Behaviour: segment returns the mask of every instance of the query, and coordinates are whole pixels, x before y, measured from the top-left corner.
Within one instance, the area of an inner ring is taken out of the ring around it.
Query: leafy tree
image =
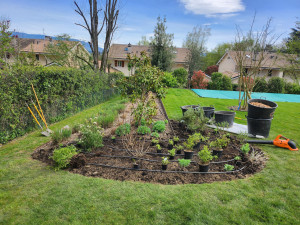
[[[156,26],[154,30],[154,37],[151,41],[150,45],[151,51],[152,65],[156,66],[160,69],[164,71],[170,71],[172,63],[172,61],[174,57],[173,50],[174,52],[173,42],[174,34],[167,34],[166,31],[167,27],[166,26],[166,18],[162,19],[158,16]]]
[[[193,88],[200,89],[206,89],[208,85],[208,81],[205,77],[205,73],[200,70],[198,71],[194,71],[193,75],[191,79],[191,84]]]
[[[12,45],[11,44],[12,39],[11,34],[12,34],[9,30],[10,24],[10,20],[4,19],[1,21],[0,22],[0,64],[4,64],[7,65],[7,56],[8,54],[12,54],[14,51],[14,49]]]
[[[209,75],[210,75],[215,72],[218,72],[218,66],[217,65],[213,65],[208,67],[207,68],[205,71],[206,74]]]
[[[204,63],[203,59],[206,48],[205,49],[205,44],[209,35],[210,35],[210,29],[206,27],[203,28],[199,26],[195,26],[192,31],[188,33],[185,40],[182,46],[188,48],[189,52],[187,59],[188,68],[189,72],[189,77],[191,77],[192,76],[194,71],[197,71],[203,67]]]
[[[272,77],[268,82],[268,88],[269,92],[274,93],[283,93],[285,84],[283,79],[279,77]]]
[[[142,36],[140,41],[138,43],[139,46],[149,46],[150,44],[149,39],[148,41],[146,36]]]
[[[172,73],[168,72],[164,72],[164,75],[162,81],[167,87],[173,87],[173,88],[178,86],[178,83],[176,77],[173,76]]]
[[[173,72],[173,75],[177,80],[180,85],[183,85],[187,83],[188,73],[186,69],[182,68],[177,68],[179,69],[175,69]]]
[[[217,63],[226,52],[232,48],[232,44],[230,43],[224,43],[216,46],[211,52],[207,52],[204,58],[205,65],[204,67],[206,68],[210,66],[216,65]],[[216,72],[218,71],[213,71]]]
[[[218,72],[214,72],[213,74],[212,72],[211,80],[210,89],[217,90],[222,90],[222,80],[223,74]]]

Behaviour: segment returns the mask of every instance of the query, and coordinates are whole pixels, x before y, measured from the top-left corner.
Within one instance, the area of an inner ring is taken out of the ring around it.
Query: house
[[[127,54],[131,53],[132,54],[136,54],[138,57],[142,51],[145,51],[150,57],[150,47],[148,46],[131,45],[130,42],[127,46],[127,44],[112,44],[109,51],[108,61],[111,65],[112,66],[110,68],[114,71],[118,71],[123,72],[125,76],[129,76],[132,72],[128,70],[128,65]],[[175,56],[174,60],[173,61],[172,70],[174,70],[181,67],[185,67],[187,62],[188,49],[186,48],[175,48],[174,52]]]
[[[38,65],[46,66],[55,65],[59,65],[55,62],[56,56],[54,53],[49,52],[48,46],[58,44],[61,42],[54,40],[49,36],[45,36],[45,39],[35,39],[21,38],[15,37],[12,41],[12,46],[14,47],[16,54],[11,55],[9,54],[6,55],[6,63],[13,63],[16,59],[16,57],[21,57],[28,58],[29,56],[34,57]],[[63,41],[69,46],[70,50],[68,54],[68,60],[65,61],[67,66],[80,67],[76,61],[75,63],[74,55],[75,53],[88,60],[90,54],[79,41]]]
[[[260,69],[255,74],[255,77],[264,77],[267,81],[272,77],[277,77],[284,78],[288,82],[292,83],[296,81],[293,78],[285,74],[282,69],[290,65],[290,62],[281,54],[270,52],[259,52],[256,54],[251,53],[246,51],[242,52],[234,51],[227,51],[217,63],[218,67],[218,72],[222,73],[228,76],[232,79],[232,83],[238,83],[239,73],[238,60],[242,60],[245,72],[249,73],[254,75],[253,68],[256,67]],[[261,59],[260,57],[264,57]]]

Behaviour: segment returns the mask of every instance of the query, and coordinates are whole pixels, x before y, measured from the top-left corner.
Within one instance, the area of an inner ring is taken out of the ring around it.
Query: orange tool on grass
[[[265,144],[272,144],[279,147],[284,148],[286,148],[292,151],[297,151],[298,149],[295,142],[281,135],[279,135],[273,140],[247,140],[248,143]]]

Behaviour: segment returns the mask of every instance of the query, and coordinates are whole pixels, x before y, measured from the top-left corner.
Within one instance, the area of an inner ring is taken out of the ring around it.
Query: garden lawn
[[[269,146],[263,148],[270,158],[266,168],[260,173],[247,179],[196,185],[164,185],[133,182],[125,182],[86,177],[64,171],[56,172],[45,164],[32,159],[30,155],[36,147],[50,140],[49,138],[41,137],[37,131],[0,147],[0,223],[5,224],[143,224],[261,224],[265,223],[274,224],[299,224],[300,191],[299,186],[300,159],[299,152],[294,152]],[[192,91],[176,89],[170,89],[164,103],[170,118],[179,118],[181,113],[178,107],[182,105],[199,103],[205,105],[213,105],[218,109],[226,109],[226,105],[234,105],[237,101],[199,98]],[[288,103],[279,103],[279,107],[276,111],[271,133],[272,138],[279,132],[289,137],[299,140],[300,104]],[[73,125],[98,112],[107,108],[108,103],[104,103],[75,115],[52,126],[51,129],[60,128],[66,125]],[[116,98],[109,102],[116,102],[120,100]],[[241,118],[243,118],[243,114],[238,114]]]

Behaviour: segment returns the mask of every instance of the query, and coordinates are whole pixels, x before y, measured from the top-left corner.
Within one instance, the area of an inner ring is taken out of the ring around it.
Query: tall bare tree
[[[89,44],[92,51],[93,58],[93,62],[94,70],[98,70],[99,68],[99,60],[98,41],[98,37],[102,30],[104,26],[106,20],[104,19],[103,18],[102,24],[99,28],[99,14],[102,10],[103,9],[98,9],[97,2],[97,0],[89,0],[89,5],[90,11],[89,16],[90,22],[88,22],[88,20],[81,9],[76,1],[74,1],[74,3],[76,7],[75,12],[79,14],[83,19],[84,20],[84,24],[74,23],[77,25],[82,27],[88,31],[90,36],[90,40]]]
[[[111,43],[113,36],[114,33],[117,28],[117,22],[119,13],[118,4],[118,0],[106,0],[106,3],[104,15],[105,24],[106,32],[105,38],[104,47],[102,55],[101,64],[101,71],[105,71],[107,67],[107,63],[108,55]]]

